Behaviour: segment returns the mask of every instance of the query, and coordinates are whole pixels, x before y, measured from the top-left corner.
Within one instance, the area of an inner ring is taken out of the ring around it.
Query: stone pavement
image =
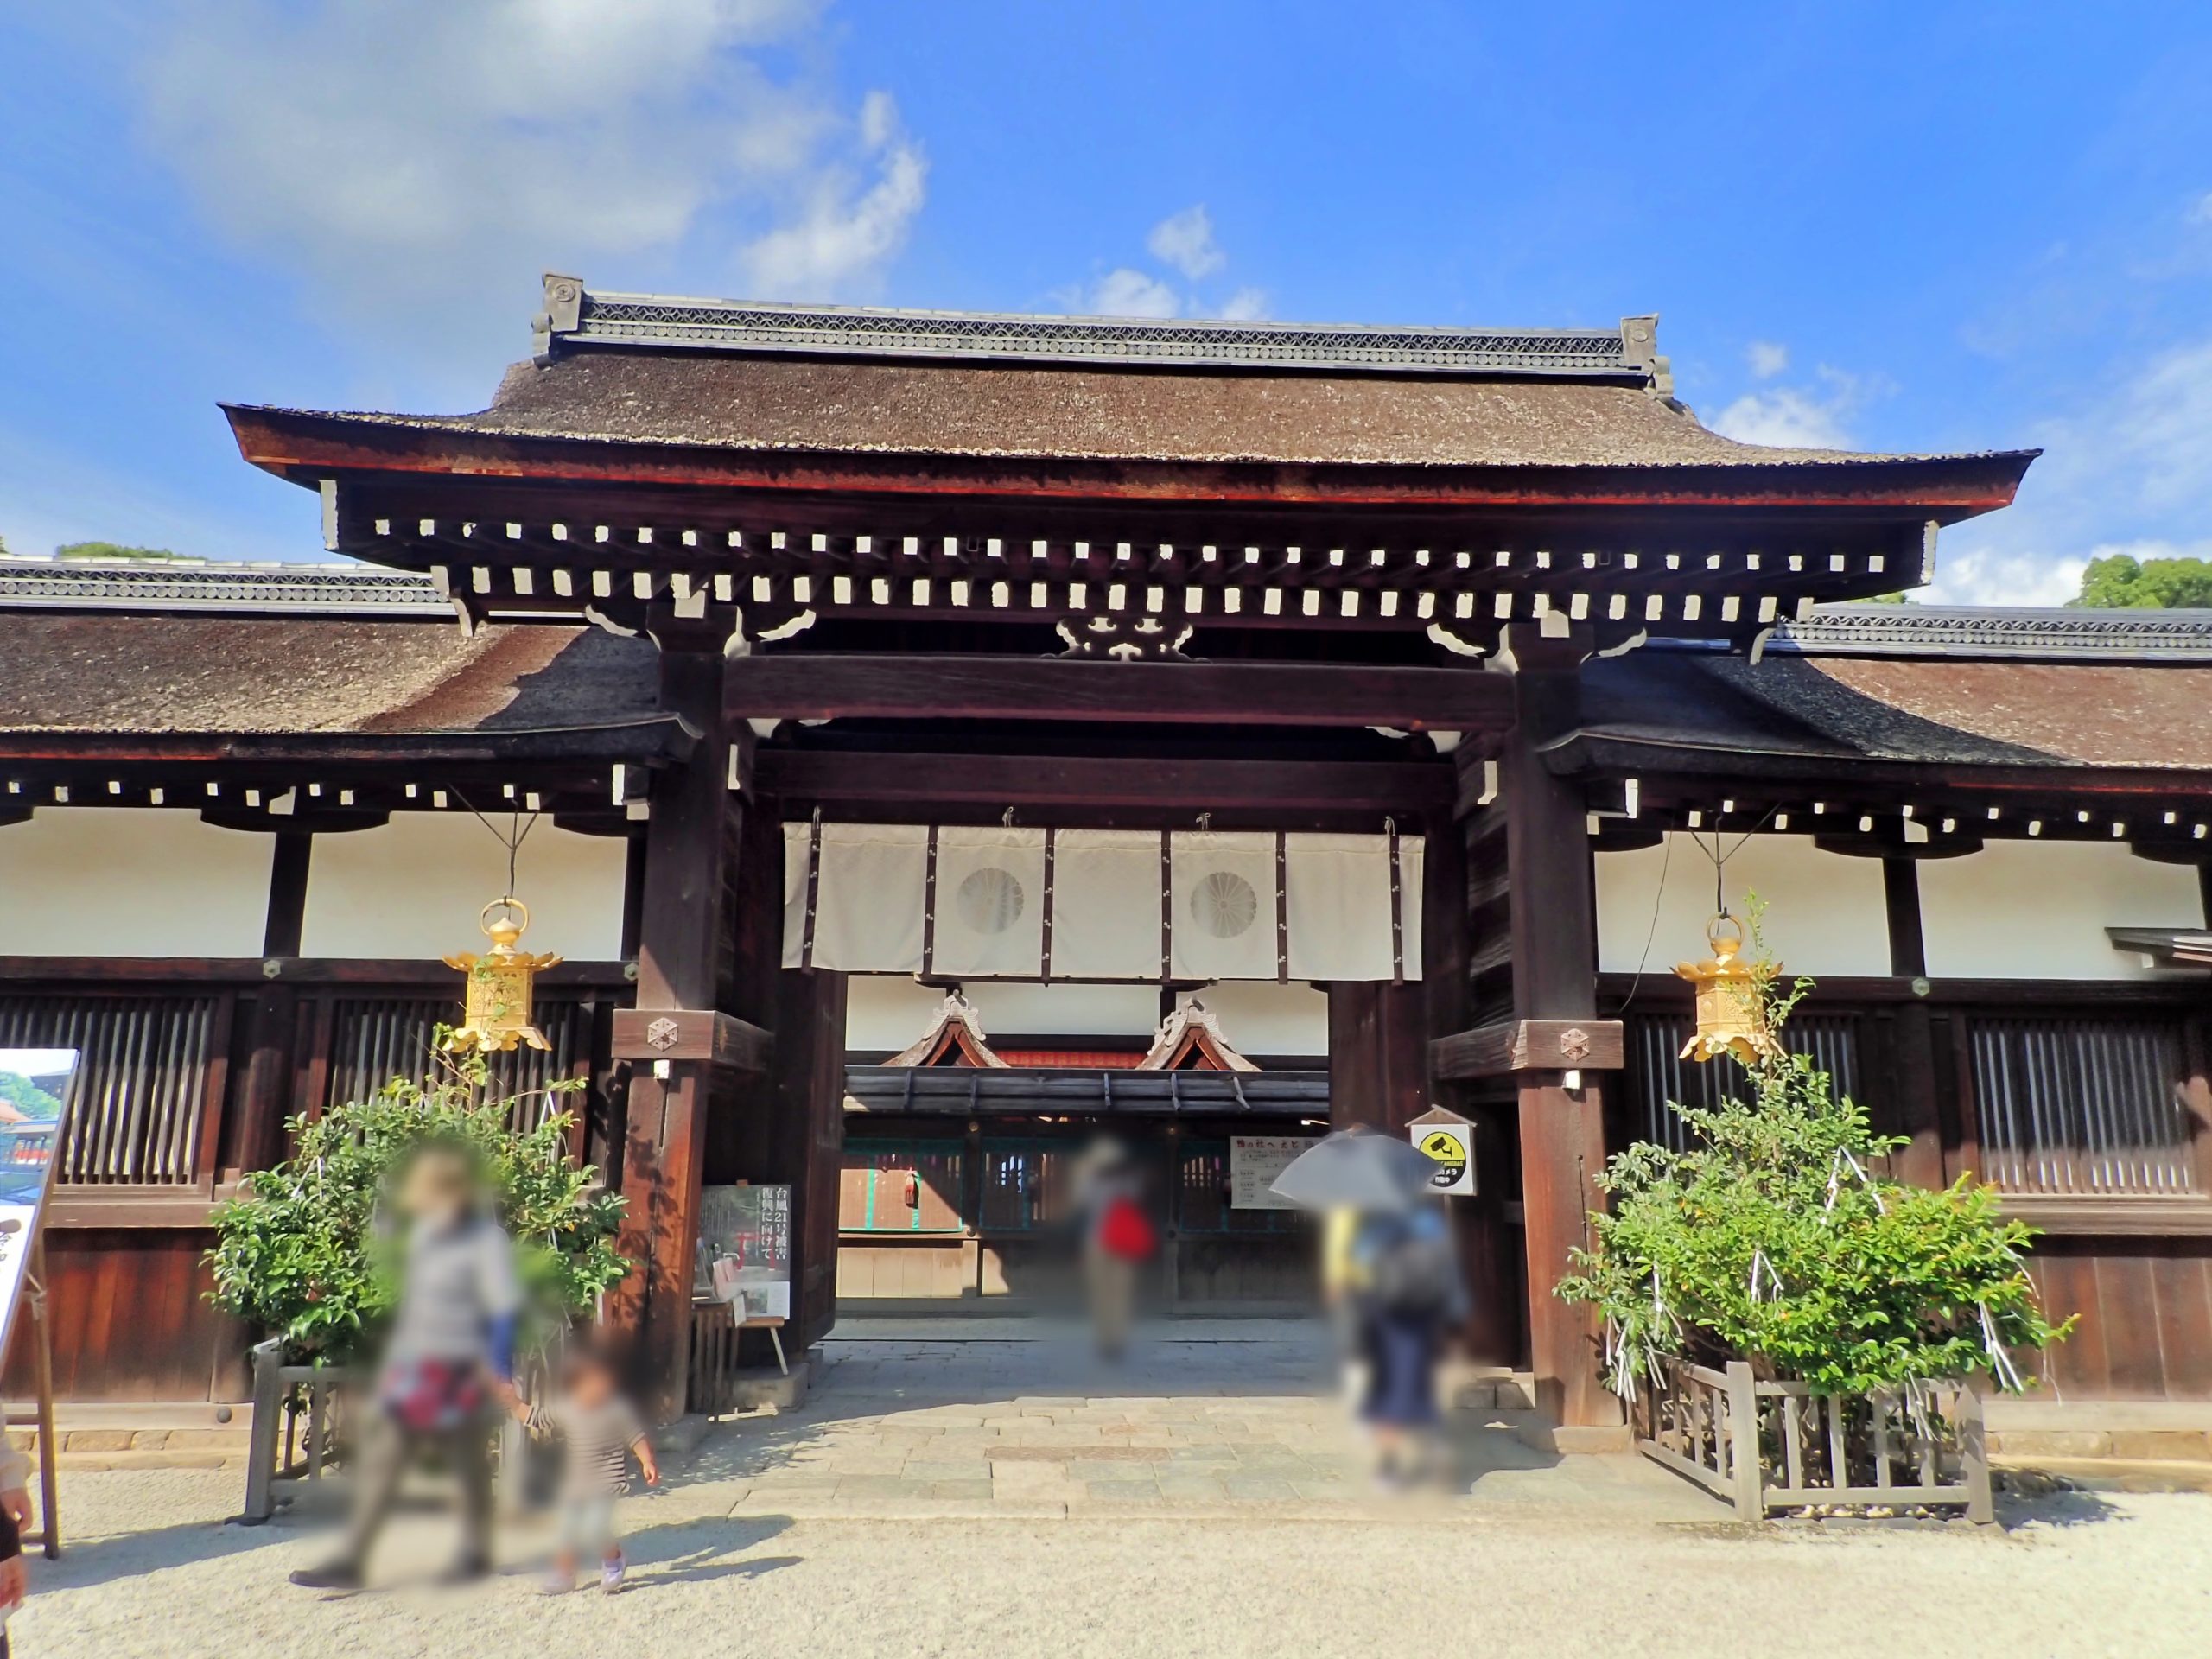
[[[1078,1518],[1155,1513],[1183,1518],[1309,1518],[1409,1506],[1402,1496],[1380,1497],[1336,1387],[1325,1335],[1317,1321],[1258,1320],[1167,1321],[1145,1327],[1122,1363],[1102,1366],[1074,1330],[1048,1321],[943,1316],[927,1320],[841,1321],[807,1406],[794,1413],[741,1417],[715,1427],[693,1456],[682,1482],[652,1501],[671,1512],[823,1519]],[[1722,1521],[1726,1511],[1680,1480],[1632,1456],[1563,1455],[1535,1450],[1515,1433],[1527,1413],[1486,1407],[1454,1413],[1447,1438],[1450,1478],[1430,1503],[1440,1516],[1478,1510],[1555,1509],[1623,1520]]]

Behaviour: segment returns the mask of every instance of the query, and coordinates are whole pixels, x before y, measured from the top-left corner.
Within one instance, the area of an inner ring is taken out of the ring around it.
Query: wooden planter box
[[[251,1348],[254,1413],[249,1445],[246,1491],[239,1523],[255,1526],[268,1522],[279,1503],[279,1484],[319,1481],[329,1468],[343,1465],[346,1453],[347,1405],[372,1377],[368,1368],[286,1363],[280,1342],[271,1338]],[[525,1440],[519,1425],[503,1413],[497,1419],[499,1455],[503,1467],[519,1467]],[[543,1399],[548,1367],[542,1357],[524,1361],[517,1379],[526,1398]]]
[[[256,1344],[251,1351],[254,1409],[250,1441],[246,1493],[240,1523],[252,1526],[265,1522],[275,1511],[278,1482],[319,1480],[334,1455],[340,1406],[361,1373],[352,1368],[285,1363],[281,1343],[273,1339]]]
[[[1721,1370],[1677,1362],[1669,1366],[1665,1384],[1649,1392],[1636,1410],[1638,1449],[1734,1505],[1739,1519],[1757,1522],[1772,1511],[1816,1506],[1841,1510],[1951,1507],[1975,1522],[1990,1522],[1994,1516],[1980,1398],[1963,1381],[1933,1384],[1929,1407],[1931,1434],[1922,1434],[1900,1395],[1834,1396],[1816,1395],[1802,1382],[1758,1381],[1748,1363],[1738,1361]]]

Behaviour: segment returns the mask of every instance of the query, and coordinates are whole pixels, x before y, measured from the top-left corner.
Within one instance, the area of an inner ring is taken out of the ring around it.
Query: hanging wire
[[[456,789],[453,791],[476,819],[506,849],[508,853],[506,882],[503,902],[512,902],[517,879],[519,849],[543,815],[539,812],[531,812],[525,823],[520,813],[511,814],[510,830],[503,832],[474,805],[461,791]]]
[[[1740,836],[1735,843],[1724,853],[1720,849],[1721,832],[1717,827],[1713,833],[1713,845],[1709,849],[1694,831],[1690,834],[1691,841],[1713,863],[1716,917],[1726,918],[1730,917],[1725,894],[1725,867],[1774,816],[1778,809],[1777,803],[1770,805],[1755,823]]]
[[[1719,850],[1721,831],[1715,830],[1710,849],[1695,831],[1686,832],[1689,840],[1713,863],[1716,915],[1725,918],[1729,915],[1725,896],[1725,865],[1776,815],[1779,803],[1770,806],[1765,813],[1724,853]],[[1674,839],[1672,834],[1662,836],[1662,861],[1646,938],[1635,975],[1616,1014],[1624,1014],[1632,1003],[1646,970],[1662,911]]]

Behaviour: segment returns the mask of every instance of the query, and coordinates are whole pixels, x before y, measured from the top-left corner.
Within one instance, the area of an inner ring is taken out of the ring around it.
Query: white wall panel
[[[1764,929],[1768,950],[1789,971],[1813,976],[1886,976],[1891,969],[1880,861],[1820,851],[1808,836],[1760,835],[1744,841],[1740,831],[1720,837],[1726,860],[1726,893],[1732,913],[1744,915],[1747,894],[1755,892],[1768,905]],[[1707,852],[1713,837],[1674,834],[1661,847],[1595,855],[1599,969],[1612,972],[1669,972],[1675,963],[1706,956],[1705,929],[1714,912],[1714,872]]]
[[[218,828],[188,810],[57,806],[38,810],[29,822],[0,828],[0,955],[66,955],[259,957],[263,948],[275,839],[271,835]]]
[[[315,836],[310,866],[302,952],[308,957],[423,958],[483,948],[477,919],[482,906],[506,890],[507,848],[473,815],[457,814],[396,813],[385,827]],[[580,835],[540,820],[520,849],[516,893],[531,909],[525,947],[577,960],[611,960],[620,953],[626,838]]]
[[[2144,861],[2117,843],[1992,840],[1978,854],[1920,865],[1920,891],[1929,973],[1933,976],[2025,978],[2121,979],[2152,976],[2141,957],[2113,950],[2103,931],[2108,925],[2202,927],[2204,918],[2195,868]]]
[[[1301,981],[1287,984],[1247,982],[1222,982],[1197,993],[1198,999],[1216,1015],[1231,1044],[1247,1055],[1322,1056],[1328,1052],[1328,1001],[1326,994]],[[1178,999],[1187,1002],[1189,993]]]
[[[963,993],[975,1008],[990,1042],[1038,1034],[1149,1038],[1159,1025],[1159,991],[1149,986],[1055,984],[1048,986],[1031,982],[975,981],[963,983]],[[898,1052],[917,1040],[936,1016],[944,995],[906,976],[852,975],[848,979],[847,1046],[857,1052]]]
[[[924,986],[909,976],[853,974],[847,980],[847,1047],[853,1051],[897,1053],[914,1042],[929,1028],[944,1001],[944,992]]]
[[[1036,984],[1016,982],[975,982],[965,984],[963,992],[976,1007],[992,1042],[1033,1034],[1069,1034],[1150,1038],[1160,1025],[1160,993],[1151,985]]]

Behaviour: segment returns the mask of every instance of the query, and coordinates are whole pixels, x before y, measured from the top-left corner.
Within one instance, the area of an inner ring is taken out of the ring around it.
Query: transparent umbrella
[[[1405,1140],[1369,1130],[1332,1132],[1292,1161],[1273,1184],[1273,1192],[1302,1207],[1320,1210],[1344,1207],[1365,1211],[1395,1211],[1408,1208],[1429,1192],[1437,1165]]]

